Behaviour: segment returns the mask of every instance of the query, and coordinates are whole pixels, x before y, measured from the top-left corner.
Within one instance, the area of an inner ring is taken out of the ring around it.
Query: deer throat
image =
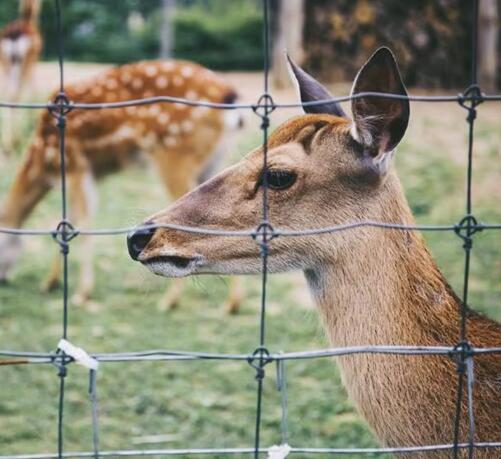
[[[374,345],[453,345],[457,343],[459,317],[457,300],[432,259],[419,234],[392,230],[369,229],[367,238],[371,243],[362,245],[353,252],[336,256],[331,264],[305,274],[320,312],[326,333],[332,346],[339,347]],[[381,441],[389,446],[422,444],[440,441],[448,442],[449,429],[439,423],[450,424],[454,411],[455,366],[449,357],[358,354],[336,358],[343,381],[350,397]]]

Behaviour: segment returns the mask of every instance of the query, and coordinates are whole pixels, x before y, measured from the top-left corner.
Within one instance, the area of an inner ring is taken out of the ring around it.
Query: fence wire
[[[326,448],[288,447],[287,454],[324,454],[341,455],[358,454],[413,453],[439,451],[450,451],[453,458],[458,459],[461,450],[466,450],[469,459],[473,458],[476,449],[501,448],[501,441],[475,442],[475,424],[473,408],[474,356],[489,354],[501,354],[501,347],[475,348],[469,341],[466,321],[469,289],[470,263],[474,234],[484,230],[501,230],[501,223],[481,223],[474,217],[472,202],[472,184],[474,124],[480,103],[501,101],[501,94],[484,94],[478,84],[478,0],[472,0],[471,51],[470,84],[462,93],[455,95],[425,96],[417,95],[404,96],[385,93],[366,92],[312,102],[276,104],[269,92],[270,48],[269,25],[269,0],[263,0],[263,93],[255,104],[230,104],[188,100],[174,97],[162,96],[111,103],[74,103],[66,97],[64,81],[64,48],[61,0],[54,0],[56,28],[58,39],[59,91],[54,101],[45,104],[0,102],[0,108],[35,109],[49,110],[56,120],[60,138],[61,220],[55,229],[36,229],[0,228],[0,233],[28,236],[51,236],[59,246],[63,259],[62,338],[67,340],[69,319],[68,296],[68,259],[71,241],[78,235],[107,236],[124,234],[142,227],[128,227],[105,229],[76,229],[67,218],[67,201],[65,151],[65,132],[68,113],[74,109],[91,110],[112,109],[158,103],[173,103],[224,110],[237,109],[250,109],[260,118],[262,134],[263,168],[266,173],[268,166],[268,134],[271,113],[277,109],[322,105],[328,102],[343,102],[367,97],[396,99],[432,103],[457,103],[467,111],[468,134],[465,215],[459,222],[446,225],[406,225],[398,222],[356,221],[324,228],[294,229],[273,228],[269,218],[267,174],[263,173],[263,196],[261,221],[257,227],[241,231],[226,231],[218,229],[164,224],[143,226],[142,228],[167,228],[184,232],[217,236],[252,237],[259,245],[262,264],[262,278],[258,341],[256,349],[247,354],[231,354],[166,350],[152,350],[141,352],[97,353],[89,356],[98,362],[191,361],[196,360],[245,361],[254,368],[257,382],[254,447],[162,449],[101,451],[99,445],[98,403],[96,369],[89,369],[89,398],[92,410],[92,451],[66,452],[64,447],[65,380],[69,366],[76,359],[59,349],[54,352],[23,352],[0,349],[0,365],[49,364],[56,366],[59,380],[59,394],[56,453],[1,455],[0,459],[46,459],[151,456],[210,455],[215,456],[245,454],[258,458],[260,454],[269,453],[271,449],[262,446],[260,442],[263,386],[266,366],[275,361],[277,373],[277,388],[280,392],[282,444],[289,444],[288,426],[286,362],[295,360],[314,359],[359,354],[385,354],[415,356],[440,355],[453,357],[457,364],[456,409],[454,419],[454,435],[450,444],[409,446],[405,445],[391,448]],[[300,352],[270,352],[265,346],[267,263],[270,242],[277,237],[303,237],[352,230],[362,227],[411,231],[453,232],[462,240],[464,252],[464,273],[458,343],[453,346],[361,346],[324,349]],[[461,420],[466,414],[468,422],[468,442],[461,442],[459,438]],[[462,413],[462,402],[465,389],[467,398],[467,413]]]

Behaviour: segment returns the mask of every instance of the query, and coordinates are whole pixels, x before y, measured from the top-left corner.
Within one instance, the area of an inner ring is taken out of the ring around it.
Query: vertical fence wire
[[[473,227],[477,223],[473,215],[472,192],[473,154],[474,123],[476,116],[476,106],[479,102],[475,98],[463,105],[468,113],[466,120],[468,124],[468,140],[466,186],[466,214],[462,221],[464,232],[458,234],[463,238],[464,262],[463,295],[461,304],[460,319],[459,342],[457,347],[460,352],[457,356],[457,370],[458,376],[455,417],[454,422],[453,455],[454,459],[459,459],[459,449],[458,445],[460,441],[463,398],[465,373],[466,373],[467,396],[468,440],[468,458],[472,459],[474,455],[475,428],[473,402],[474,376],[474,366],[473,357],[470,352],[471,347],[468,341],[467,330],[468,300],[472,242],[472,236],[477,230]],[[472,0],[471,31],[471,60],[470,85],[466,93],[470,92],[473,96],[482,97],[477,85],[478,67],[478,0]]]
[[[266,359],[269,354],[265,347],[266,329],[266,312],[268,257],[269,229],[270,228],[268,210],[268,139],[269,117],[269,50],[269,0],[262,0],[263,18],[263,86],[264,92],[258,103],[256,112],[261,118],[261,127],[263,138],[262,148],[263,152],[262,190],[263,194],[262,209],[262,220],[258,227],[257,234],[262,262],[262,275],[261,298],[259,325],[259,348],[253,353],[258,359],[256,370],[257,387],[256,416],[254,451],[254,458],[258,459],[260,448],[260,438],[262,411],[263,389],[265,373],[264,367],[267,363]]]
[[[64,105],[68,102],[64,93],[64,39],[62,31],[62,21],[61,0],[55,0],[56,21],[58,48],[59,80],[60,82],[59,93],[56,99],[58,106],[55,112],[59,134],[60,150],[61,199],[61,221],[57,228],[63,231],[55,238],[60,247],[63,265],[63,313],[62,336],[65,340],[68,335],[68,266],[69,244],[68,232],[67,211],[66,168],[65,139],[66,117],[67,110]],[[67,373],[66,360],[63,351],[63,357],[59,366],[58,375],[60,379],[58,413],[57,435],[58,441],[58,458],[61,459],[64,453],[64,412],[65,390],[65,378]]]

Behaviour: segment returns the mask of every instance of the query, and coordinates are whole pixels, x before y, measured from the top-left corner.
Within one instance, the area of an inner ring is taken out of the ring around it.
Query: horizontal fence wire
[[[142,457],[155,456],[215,455],[251,455],[255,454],[255,448],[251,447],[245,448],[203,448],[169,449],[144,449],[99,451],[99,457],[131,457],[138,456]],[[323,454],[342,455],[363,454],[372,455],[448,451],[453,451],[454,444],[442,444],[440,445],[433,445],[386,448],[324,448],[290,447],[290,454]],[[59,459],[58,454],[42,454],[1,455],[0,459]],[[82,458],[95,457],[94,452],[69,452],[62,455],[63,458]],[[477,449],[488,449],[501,447],[501,442],[476,442],[473,446]],[[469,443],[460,443],[456,446],[461,450],[468,449]],[[272,447],[268,448],[259,448],[258,453],[268,453]]]
[[[280,361],[305,360],[360,354],[389,354],[414,356],[437,355],[451,356],[460,355],[462,351],[454,346],[423,346],[374,345],[370,346],[359,346],[319,349],[307,351],[272,353],[267,354],[267,362]],[[212,360],[241,361],[247,361],[252,358],[252,354],[239,353],[235,354],[191,351],[165,350],[160,349],[132,352],[104,353],[89,353],[90,356],[100,362],[161,361]],[[60,362],[64,360],[68,363],[73,362],[73,358],[54,352],[29,352],[6,350],[0,350],[0,365],[29,364],[39,364]],[[469,351],[471,355],[501,354],[501,347],[491,347],[485,348],[471,347]]]
[[[65,234],[72,238],[79,235],[88,236],[101,236],[124,235],[134,231],[153,229],[168,229],[181,232],[211,236],[240,237],[249,237],[256,238],[259,234],[259,229],[235,230],[225,230],[173,224],[147,224],[120,228],[86,229],[71,228],[67,229],[28,229],[0,227],[0,233],[24,236],[53,236]],[[345,231],[365,227],[407,231],[438,232],[459,232],[464,228],[462,223],[443,225],[426,225],[422,224],[414,225],[367,220],[324,227],[301,230],[287,229],[278,229],[270,228],[270,234],[271,238],[280,237],[299,237],[319,235]],[[469,228],[477,231],[501,229],[501,223],[475,223]]]
[[[64,452],[65,379],[70,365],[75,362],[74,358],[59,350],[51,352],[31,352],[8,350],[0,350],[0,366],[50,364],[58,369],[59,383],[58,430],[57,453],[2,455],[0,459],[44,459],[82,457],[178,456],[187,455],[227,455],[248,454],[256,458],[272,449],[260,445],[262,398],[266,364],[276,362],[280,377],[279,390],[286,391],[285,362],[360,354],[384,354],[414,356],[441,356],[454,358],[458,366],[458,378],[454,434],[450,444],[370,448],[326,448],[290,447],[289,454],[370,454],[413,453],[437,451],[450,451],[455,459],[459,458],[459,451],[467,449],[469,458],[473,458],[475,449],[501,448],[501,441],[475,442],[475,424],[473,416],[473,364],[475,355],[501,354],[501,347],[474,347],[468,341],[466,322],[466,309],[468,302],[468,285],[473,234],[481,231],[501,229],[501,223],[485,223],[477,221],[473,215],[472,202],[472,182],[474,123],[477,107],[480,103],[501,101],[501,94],[483,94],[477,80],[477,66],[478,0],[472,2],[471,48],[472,54],[470,86],[457,95],[400,95],[388,93],[365,92],[304,103],[275,103],[269,92],[269,0],[263,0],[263,28],[264,82],[263,93],[256,103],[232,104],[196,101],[166,96],[138,99],[109,103],[83,103],[70,101],[65,94],[64,67],[64,52],[61,1],[54,0],[56,25],[58,37],[59,91],[54,100],[48,103],[18,103],[0,102],[0,108],[49,110],[56,119],[60,138],[61,178],[61,220],[55,229],[29,229],[0,227],[0,233],[18,236],[52,236],[61,249],[63,266],[62,338],[68,338],[68,285],[68,258],[71,240],[80,235],[97,236],[123,235],[135,230],[161,228],[202,235],[226,237],[251,237],[258,241],[262,260],[262,286],[260,310],[258,347],[252,352],[232,354],[158,349],[134,352],[94,353],[89,355],[101,363],[168,361],[240,361],[249,363],[256,372],[257,384],[255,438],[253,447],[239,448],[206,448],[119,450],[99,451],[98,401],[96,372],[91,369],[89,377],[89,397],[92,407],[93,451],[75,452]],[[263,206],[261,220],[257,228],[234,231],[169,224],[161,224],[102,229],[74,228],[66,218],[65,130],[71,111],[113,109],[160,103],[173,103],[221,110],[250,109],[260,118],[263,137],[263,170],[267,171],[268,133],[271,113],[278,109],[301,108],[356,100],[362,98],[382,98],[431,103],[455,103],[468,111],[468,151],[466,205],[466,215],[457,223],[438,225],[408,224],[367,220],[344,223],[327,227],[306,229],[274,228],[269,219],[267,173],[263,174]],[[372,345],[322,349],[293,352],[270,352],[265,346],[267,259],[271,241],[278,237],[304,237],[353,230],[359,228],[376,228],[384,230],[447,232],[454,233],[462,239],[465,253],[465,262],[461,318],[459,326],[460,342],[453,346],[426,346]],[[465,389],[467,396],[468,442],[459,441],[459,427],[462,416],[461,403]],[[287,394],[282,392],[282,440],[287,443]]]
[[[311,107],[334,103],[346,102],[366,98],[378,98],[404,100],[415,102],[463,103],[468,102],[492,102],[501,101],[501,94],[490,94],[470,95],[466,94],[429,96],[419,95],[405,95],[377,92],[360,92],[349,96],[337,97],[313,101],[296,103],[276,103],[272,101],[270,109],[285,109]],[[255,110],[260,107],[259,103],[254,104],[248,103],[219,103],[204,101],[199,101],[167,96],[152,97],[105,103],[84,103],[68,101],[61,106],[66,110],[90,110],[113,109],[161,103],[174,103],[194,107],[202,107],[223,110],[244,109]],[[55,110],[62,105],[51,102],[45,103],[22,103],[0,102],[0,108],[25,109],[40,109]]]

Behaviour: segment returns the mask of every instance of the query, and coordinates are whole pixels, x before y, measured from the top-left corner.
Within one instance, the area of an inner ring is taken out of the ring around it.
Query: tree
[[[160,33],[160,57],[165,59],[172,57],[173,41],[174,34],[173,33],[173,17],[175,9],[175,0],[162,0],[162,17]]]
[[[304,15],[304,0],[277,0],[274,10],[276,11],[275,26],[272,60],[272,76],[274,85],[278,88],[282,88],[288,84],[289,78],[284,52],[287,51],[290,56],[296,61],[300,63],[303,59],[303,37]]]
[[[499,54],[498,42],[499,30],[499,21],[497,0],[481,0],[479,3],[479,39],[478,43],[479,61],[479,79],[482,89],[488,92],[493,92],[496,88],[496,82]]]

